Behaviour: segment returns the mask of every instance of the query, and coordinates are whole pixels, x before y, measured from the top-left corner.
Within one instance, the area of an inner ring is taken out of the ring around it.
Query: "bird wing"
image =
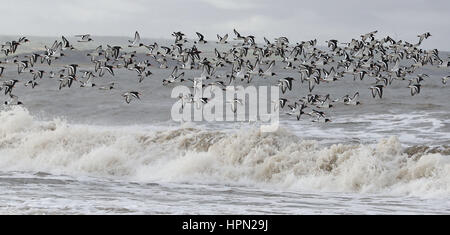
[[[135,33],[135,35],[133,41],[129,41],[130,43],[135,44],[139,43],[140,39],[140,36],[137,30]]]
[[[196,31],[197,36],[198,36],[200,41],[203,41],[204,39],[204,37],[201,33],[197,32]]]
[[[221,41],[224,42],[228,39],[228,34],[225,34]]]
[[[66,47],[69,47],[70,45],[69,41],[63,36],[62,35],[62,39],[64,43],[65,48]]]
[[[271,72],[272,71],[275,64],[275,60],[272,60],[270,64],[269,65],[268,70],[267,68],[266,72]]]

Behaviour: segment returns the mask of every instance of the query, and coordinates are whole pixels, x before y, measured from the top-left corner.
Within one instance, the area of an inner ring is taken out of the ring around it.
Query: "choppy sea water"
[[[171,87],[163,87],[160,82],[172,72],[154,68],[152,76],[138,86],[136,73],[117,70],[115,77],[107,76],[98,80],[97,87],[113,81],[118,83],[117,89],[102,92],[96,88],[81,88],[76,83],[73,88],[58,90],[58,81],[47,78],[40,80],[36,90],[18,84],[14,92],[25,105],[21,107],[3,107],[0,116],[0,213],[15,214],[161,214],[229,214],[233,213],[254,214],[450,214],[450,97],[449,86],[441,85],[440,80],[449,70],[422,68],[431,75],[424,83],[421,94],[411,98],[406,82],[396,81],[386,90],[382,100],[372,98],[368,88],[370,81],[355,83],[351,77],[334,84],[320,84],[313,92],[338,97],[360,91],[362,106],[339,105],[326,111],[332,119],[332,123],[314,123],[306,118],[299,121],[282,113],[280,129],[272,133],[261,133],[257,124],[243,122],[203,123],[178,123],[171,121],[170,112],[175,99],[170,98]],[[142,92],[142,100],[126,104],[120,94],[131,89]],[[290,99],[307,95],[307,85],[296,81],[294,91],[283,96]],[[278,74],[276,78],[256,81],[255,84],[275,84],[278,77],[299,75],[285,71]],[[4,80],[18,77],[12,65],[3,75]],[[186,71],[186,77],[198,76],[202,71]],[[58,65],[40,67],[57,71]],[[19,79],[24,82],[30,75],[22,74]]]

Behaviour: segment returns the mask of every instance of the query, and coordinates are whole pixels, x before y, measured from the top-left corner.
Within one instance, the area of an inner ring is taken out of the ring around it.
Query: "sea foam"
[[[182,127],[176,129],[160,131],[150,131],[145,128],[72,124],[58,118],[48,121],[39,120],[22,107],[14,107],[0,112],[0,171],[26,171],[83,176],[117,177],[133,181],[220,184],[239,184],[283,190],[377,193],[390,193],[398,195],[431,196],[450,196],[450,157],[444,152],[436,151],[432,153],[422,152],[409,155],[396,137],[387,137],[373,144],[346,144],[322,145],[318,140],[306,140],[282,128],[275,133],[261,133],[258,128],[228,132]]]

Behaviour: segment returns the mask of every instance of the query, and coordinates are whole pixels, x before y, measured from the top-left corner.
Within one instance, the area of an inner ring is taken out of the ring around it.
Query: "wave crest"
[[[143,181],[164,181],[239,184],[254,185],[279,189],[377,193],[384,192],[413,195],[449,195],[450,183],[450,162],[446,152],[423,152],[412,155],[403,147],[396,137],[381,139],[376,145],[367,145],[337,144],[329,146],[321,146],[320,142],[312,140],[304,140],[284,129],[271,133],[261,133],[258,129],[242,130],[230,133],[192,128],[183,128],[161,131],[146,131],[137,127],[113,127],[69,124],[63,120],[39,121],[25,109],[17,107],[0,112],[0,168],[5,171],[35,171],[61,174],[111,176]]]

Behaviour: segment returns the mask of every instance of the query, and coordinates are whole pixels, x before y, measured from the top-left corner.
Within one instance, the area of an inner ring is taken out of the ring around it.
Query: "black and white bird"
[[[448,80],[450,79],[450,75],[447,76],[443,77],[442,78],[442,84],[446,85]]]
[[[302,103],[300,106],[296,101],[294,104],[295,105],[288,105],[291,111],[286,113],[288,115],[292,116],[296,116],[297,120],[300,120],[301,116],[306,113],[302,110],[307,107],[306,106],[306,105]]]
[[[29,68],[29,62],[28,60],[24,60],[20,61],[16,59],[14,59],[13,63],[17,64],[17,70],[18,74],[20,74],[25,71],[25,69]]]
[[[196,105],[194,106],[198,109],[200,109],[202,105],[203,105],[209,102],[209,99],[205,97],[198,97],[192,96],[190,97],[189,97],[187,102],[185,103],[191,103]]]
[[[419,46],[425,38],[426,39],[431,36],[432,36],[430,32],[425,32],[427,33],[424,33],[420,35],[416,36],[419,37],[419,44],[418,42]]]
[[[47,73],[43,70],[37,70],[31,69],[30,72],[33,76],[33,80],[36,80],[37,78],[42,79],[44,73]]]
[[[245,42],[246,38],[246,37],[241,36],[241,34],[235,29],[233,29],[234,35],[235,33],[236,38],[233,39],[236,40],[244,40]]]
[[[226,102],[230,104],[231,104],[231,109],[233,113],[236,113],[238,104],[241,105],[243,104],[241,99],[237,98],[235,98],[229,101]]]
[[[173,83],[179,81],[181,82],[184,81],[182,78],[183,77],[185,73],[184,72],[178,73],[178,66],[175,66],[172,72],[169,77],[163,80],[163,85],[167,85],[171,83]]]
[[[38,85],[39,85],[36,81],[32,80],[29,81],[25,83],[24,84],[25,87],[31,86],[33,89]]]
[[[326,41],[326,42],[329,48],[331,48],[332,51],[335,51],[338,46],[337,45],[338,41],[334,39],[333,39]]]
[[[77,80],[75,76],[73,75],[68,75],[66,76],[62,74],[60,74],[60,80],[59,78],[60,83],[59,86],[59,90],[60,90],[64,87],[69,87],[69,89],[72,85],[74,80]]]
[[[86,78],[86,80],[82,82],[80,81],[81,83],[80,87],[95,87],[96,85],[97,84],[93,83],[93,79],[95,78],[95,75],[91,74],[93,75],[88,75]]]
[[[264,78],[267,77],[271,77],[275,75],[276,75],[273,71],[275,64],[275,60],[272,60],[269,65],[267,69],[264,72],[261,68],[260,71],[259,75]]]
[[[221,44],[227,44],[228,34],[225,34],[222,38],[221,36],[217,34],[218,42],[216,43]]]
[[[144,45],[140,43],[140,41],[141,39],[139,34],[138,31],[136,31],[134,37],[134,39],[132,40],[128,40],[129,43],[131,43],[127,46],[130,47],[139,47]]]
[[[15,86],[16,83],[20,81],[16,79],[12,79],[14,80],[10,80],[3,82],[2,86],[4,90],[5,88],[5,95],[9,93],[10,94],[11,94],[12,90]]]
[[[112,82],[110,83],[105,86],[99,87],[99,90],[110,90],[114,89],[115,85],[115,82]]]
[[[450,61],[448,60],[438,60],[438,64],[439,62],[438,67],[441,68],[446,68],[450,67]]]
[[[179,31],[177,32],[173,32],[172,35],[173,36],[175,37],[175,44],[183,44],[188,42],[188,40],[183,36],[187,36],[185,34]]]
[[[279,105],[282,110],[288,102],[289,101],[285,98],[279,98]]]
[[[407,87],[411,89],[411,96],[413,96],[420,93],[421,84],[412,84],[414,85],[410,85]]]
[[[49,74],[49,78],[53,79],[55,77],[55,73],[52,71],[50,71]]]
[[[92,39],[90,34],[83,34],[81,35],[75,35],[75,37],[80,37],[81,39],[76,42],[89,42],[94,40]]]
[[[130,92],[126,92],[122,94],[122,97],[126,98],[125,99],[125,101],[128,105],[132,100],[136,99],[140,100],[141,93],[140,93],[136,91],[128,91]]]
[[[349,105],[359,105],[361,104],[360,101],[357,100],[359,96],[359,92],[357,92],[353,95],[354,96],[350,98],[349,95],[344,96],[343,99],[344,104]]]
[[[316,75],[314,75],[312,76],[304,79],[308,81],[308,88],[310,93],[312,92],[316,84],[320,84],[320,77]]]
[[[367,40],[368,38],[372,38],[370,39],[374,40],[374,36],[378,31],[376,30],[371,32],[370,32],[363,35],[361,35],[362,40],[363,42]]]
[[[326,123],[331,122],[333,121],[329,118],[323,118],[317,117],[317,119],[313,119],[312,122],[322,123]]]
[[[120,46],[114,46],[112,47],[108,46],[108,48],[111,52],[113,58],[116,59],[118,58],[120,51],[123,48]]]
[[[314,109],[312,111],[307,114],[310,115],[310,116],[318,118],[318,119],[322,118],[326,119],[324,118],[327,118],[324,112],[323,111],[319,111]]]
[[[5,101],[4,104],[7,105],[20,105],[24,104],[22,102],[17,99],[19,99],[16,95],[10,94],[10,99],[9,101]]]
[[[105,70],[106,71],[113,76],[115,75],[114,73],[113,66],[111,65],[103,65],[105,66],[100,66],[100,70],[99,75],[101,77],[105,74]]]
[[[198,42],[193,42],[195,43],[202,44],[206,44],[207,42],[204,38],[204,37],[201,33],[197,32],[196,33],[199,38]]]
[[[61,49],[64,50],[74,50],[75,48],[70,43],[63,35],[62,37],[62,41],[63,41]]]
[[[318,100],[314,103],[316,103],[316,107],[319,108],[324,109],[328,109],[333,107],[335,106],[331,103],[335,102],[335,100],[331,100],[330,97],[330,95],[329,94],[324,97],[326,98],[320,99],[316,99]]]
[[[67,68],[68,74],[69,75],[75,76],[77,72],[78,64],[69,64],[71,65],[66,65],[65,68]]]
[[[382,85],[376,85],[371,87],[370,87],[373,98],[376,98],[377,94],[381,99],[383,95],[383,88],[386,86]]]
[[[279,79],[278,84],[279,88],[280,87],[283,94],[285,93],[287,89],[292,90],[292,83],[294,79],[295,78],[290,77],[286,77],[286,78]]]
[[[143,72],[138,74],[139,80],[138,82],[140,83],[147,77],[153,74],[151,71],[147,70],[148,71],[143,71]]]

